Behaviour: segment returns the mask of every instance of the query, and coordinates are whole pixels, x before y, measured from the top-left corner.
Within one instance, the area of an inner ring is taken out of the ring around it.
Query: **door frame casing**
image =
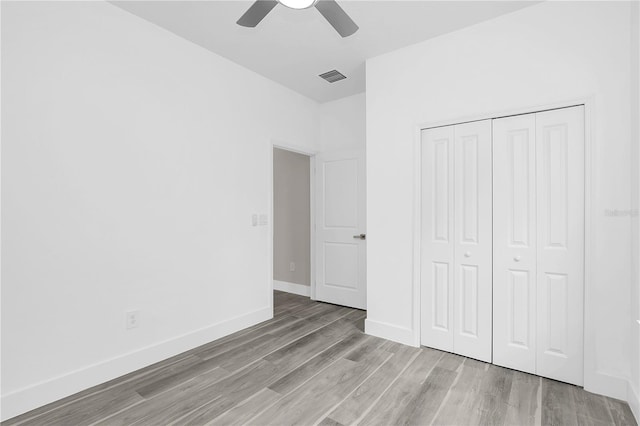
[[[595,251],[594,233],[592,229],[594,213],[594,201],[593,184],[596,180],[596,170],[593,166],[595,110],[595,95],[540,105],[516,108],[435,121],[419,122],[414,125],[413,163],[413,242],[412,315],[413,345],[419,347],[421,343],[421,232],[421,177],[422,173],[421,154],[421,134],[424,129],[460,124],[471,122],[539,112],[582,105],[584,106],[584,150],[585,156],[584,193],[584,244],[583,339],[583,366],[584,389],[621,399],[626,399],[626,384],[617,378],[598,372],[595,354],[595,320],[593,314],[596,310],[592,288],[595,282],[592,267]]]
[[[274,252],[273,248],[274,240],[274,181],[273,177],[274,169],[274,157],[273,153],[276,148],[308,156],[310,160],[310,182],[309,186],[310,196],[310,258],[310,266],[309,270],[310,278],[310,300],[316,300],[315,291],[315,243],[316,239],[315,226],[315,208],[316,204],[315,197],[315,163],[318,152],[293,144],[280,140],[272,139],[269,146],[268,165],[269,176],[268,180],[269,184],[269,211],[268,232],[267,245],[269,266],[268,267],[269,297],[271,309],[273,312],[273,280],[273,266]]]

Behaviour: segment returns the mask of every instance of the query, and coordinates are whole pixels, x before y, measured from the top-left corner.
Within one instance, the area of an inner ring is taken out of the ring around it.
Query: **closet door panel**
[[[536,114],[537,156],[537,231],[538,244],[537,257],[537,315],[538,319],[537,342],[537,374],[562,381],[579,385],[583,385],[583,320],[584,246],[584,112],[582,106],[549,111]]]
[[[453,351],[453,291],[454,269],[454,223],[453,219],[454,199],[454,155],[453,151],[454,133],[453,126],[424,130],[422,134],[422,170],[421,183],[422,197],[421,274],[421,341],[423,345],[447,351]]]
[[[491,194],[491,120],[455,125],[454,160],[455,171],[454,234],[454,352],[491,363],[492,308],[492,224],[491,213],[492,209]]]
[[[535,113],[493,120],[493,265],[493,360],[495,364],[531,373],[536,372],[536,182],[535,175],[536,162]]]

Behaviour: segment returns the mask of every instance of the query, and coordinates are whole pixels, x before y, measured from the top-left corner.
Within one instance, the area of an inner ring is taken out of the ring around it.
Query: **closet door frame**
[[[422,160],[421,139],[422,131],[431,128],[532,113],[584,105],[584,156],[585,163],[584,188],[585,192],[584,217],[584,294],[583,325],[583,385],[586,390],[593,390],[599,393],[614,393],[618,381],[598,373],[595,355],[595,313],[598,301],[593,298],[593,264],[595,245],[592,228],[594,203],[593,184],[596,172],[592,159],[594,148],[595,99],[594,95],[577,98],[540,105],[533,105],[491,112],[481,112],[470,115],[416,123],[414,129],[413,156],[414,160],[413,211],[413,285],[412,326],[414,346],[419,347],[421,343],[421,227],[421,192]]]

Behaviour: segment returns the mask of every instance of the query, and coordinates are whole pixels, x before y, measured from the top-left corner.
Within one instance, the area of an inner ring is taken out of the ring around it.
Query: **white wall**
[[[2,417],[6,418],[271,317],[271,267],[268,256],[268,227],[251,227],[251,213],[269,212],[270,151],[272,138],[315,150],[318,104],[104,2],[2,2],[2,378]],[[141,310],[141,327],[126,332],[124,325],[125,310]]]
[[[274,148],[273,155],[273,279],[281,282],[310,286],[310,259],[311,249],[310,234],[311,230],[310,217],[310,156],[281,149]],[[294,271],[289,267],[292,261],[294,265]]]
[[[605,217],[605,209],[629,210],[630,206],[630,18],[630,2],[547,2],[372,59],[367,62],[367,129],[368,299],[367,331],[413,345],[419,342],[419,311],[414,263],[415,203],[419,201],[414,188],[420,124],[463,119],[470,116],[485,116],[589,97],[592,101],[591,131],[593,138],[592,165],[589,170],[593,189],[590,209],[593,253],[588,263],[592,280],[587,292],[586,388],[625,399],[631,359],[630,249],[630,217]]]
[[[366,95],[362,93],[319,105],[319,146],[322,151],[333,151],[359,149],[365,150],[366,134]]]
[[[632,286],[630,298],[632,305],[632,320],[637,319],[636,323],[632,324],[630,340],[632,344],[631,359],[631,378],[628,393],[628,399],[631,407],[635,414],[636,418],[640,420],[640,217],[638,213],[640,209],[640,70],[640,3],[634,1],[631,16],[632,23],[631,40],[631,56],[632,60],[631,87],[632,100],[631,107],[631,117],[632,153],[630,157],[632,178],[631,196],[632,226]]]

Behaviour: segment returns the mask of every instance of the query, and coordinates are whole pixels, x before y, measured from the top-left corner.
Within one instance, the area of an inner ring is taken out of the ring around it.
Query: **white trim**
[[[310,159],[310,269],[310,284],[308,296],[315,301],[315,270],[316,266],[315,257],[315,241],[316,237],[315,228],[315,172],[316,156],[317,152],[306,149],[299,146],[278,140],[271,140],[269,158],[268,171],[270,216],[267,249],[269,261],[269,282],[274,284],[269,286],[270,290],[271,305],[273,310],[273,291],[276,280],[273,279],[273,244],[274,240],[273,227],[274,210],[273,201],[274,193],[273,170],[273,150],[276,148],[308,156]]]
[[[606,373],[597,371],[589,373],[586,369],[585,371],[584,382],[584,389],[590,392],[622,400],[627,400],[627,391],[628,381],[624,378],[613,376]]]
[[[310,291],[310,297],[312,300],[316,300],[316,222],[316,155],[310,155],[310,232]]]
[[[582,98],[534,106],[504,110],[436,121],[415,123],[414,128],[414,153],[413,248],[413,268],[412,341],[420,343],[420,293],[421,255],[420,251],[421,211],[421,182],[420,178],[421,168],[421,133],[423,129],[503,117],[537,112],[580,105],[584,105],[585,119],[585,264],[583,340],[584,350],[584,379],[585,389],[609,396],[626,399],[625,379],[614,377],[597,371],[595,340],[595,334],[587,332],[595,329],[591,322],[591,318],[595,318],[596,301],[592,300],[593,272],[591,268],[595,251],[595,243],[592,230],[592,222],[594,203],[593,182],[597,182],[596,168],[592,166],[592,156],[594,151],[595,117],[595,96],[587,96]]]
[[[365,333],[369,335],[386,339],[410,346],[416,347],[420,345],[415,344],[414,334],[412,329],[402,327],[382,322],[366,319],[365,322]]]
[[[282,281],[277,280],[273,280],[273,286],[274,290],[278,290],[302,296],[310,297],[310,286]]]
[[[412,314],[413,346],[420,346],[421,342],[421,237],[422,233],[421,212],[421,208],[422,196],[421,198],[422,166],[421,162],[422,156],[422,146],[421,141],[422,127],[416,126],[414,133],[414,141],[413,154],[414,158],[413,169],[414,180],[413,185],[413,213],[412,217],[413,223],[413,264],[412,279],[413,283],[412,294],[413,299],[412,310]]]
[[[631,410],[635,417],[637,423],[640,423],[640,395],[639,391],[635,389],[629,380],[627,387],[627,397],[626,399],[631,409]]]
[[[2,396],[1,400],[3,421],[68,396],[153,364],[256,324],[273,318],[273,310],[269,307],[265,307],[258,310],[223,321],[208,326],[173,338],[108,359],[8,393]]]

